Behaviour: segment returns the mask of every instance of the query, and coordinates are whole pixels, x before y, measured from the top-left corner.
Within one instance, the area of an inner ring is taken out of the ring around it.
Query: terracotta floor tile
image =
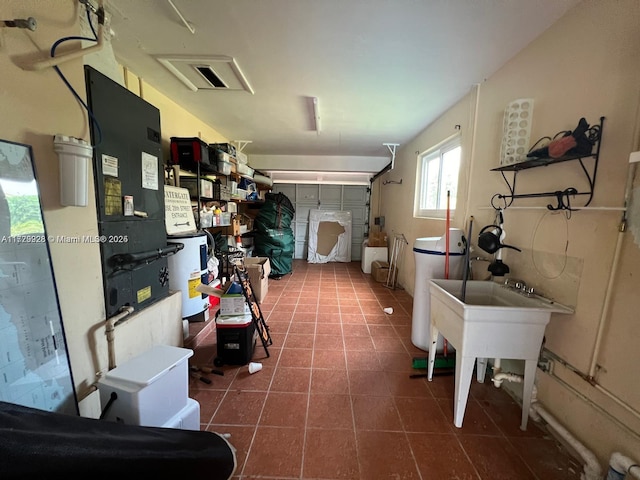
[[[550,480],[580,480],[583,467],[577,461],[568,455],[554,439],[532,438],[509,438],[508,440],[529,467],[539,479]]]
[[[271,325],[272,322],[290,322],[293,317],[293,310],[287,311],[278,311],[272,310],[270,314],[269,314],[267,318],[267,322]]]
[[[529,418],[526,432],[520,429],[522,410],[521,406],[511,399],[506,392],[497,390],[503,395],[511,400],[510,402],[491,403],[485,400],[479,400],[478,402],[505,436],[512,437],[533,437],[542,438],[546,434]],[[495,388],[487,386],[489,388]]]
[[[455,378],[453,374],[449,375],[433,376],[432,381],[428,381],[427,384],[432,393],[435,398],[440,398],[453,399],[454,395],[455,387]],[[424,372],[426,373],[426,369]]]
[[[362,395],[385,396],[391,395],[384,379],[384,372],[372,370],[353,370],[349,369],[348,372],[350,389],[351,395]]]
[[[310,334],[288,334],[283,344],[285,348],[295,348],[312,349],[314,342],[314,335]]]
[[[357,446],[360,469],[362,479],[392,479],[415,480],[420,479],[410,448],[408,441],[404,433],[394,432],[366,431],[356,431]]]
[[[406,351],[405,347],[401,339],[397,337],[372,337],[373,341],[376,351],[382,351],[402,353]]]
[[[237,466],[234,475],[240,476],[239,475],[243,468],[256,428],[255,426],[238,426],[220,425],[212,424],[206,429],[209,431],[221,434],[230,434],[230,437],[227,439],[232,446],[236,449],[236,458]]]
[[[292,324],[299,322],[311,323],[315,323],[317,318],[317,314],[315,311],[309,312],[301,312],[296,310],[293,314],[292,319]]]
[[[347,368],[350,370],[371,370],[380,371],[382,369],[375,351],[362,351],[346,350]]]
[[[349,336],[345,335],[344,338],[345,349],[351,351],[373,351],[374,347],[373,342],[370,336]]]
[[[325,304],[321,301],[318,307],[318,310],[325,314],[332,314],[336,315],[341,313],[340,308],[338,305]]]
[[[341,323],[341,316],[339,312],[332,312],[330,313],[325,311],[324,307],[319,307],[319,310],[317,314],[317,323]]]
[[[341,350],[314,350],[313,357],[312,367],[315,368],[327,369],[342,370],[346,369],[345,353]]]
[[[202,389],[198,390],[190,391],[190,397],[195,400],[200,404],[200,423],[205,427],[208,425],[224,396],[226,392],[225,390]]]
[[[339,323],[331,323],[317,322],[315,333],[318,335],[342,335],[342,325]]]
[[[514,480],[512,479],[524,480],[535,479],[534,475],[517,453],[513,446],[503,437],[493,437],[470,435],[460,435],[458,438],[469,458],[483,480]]]
[[[425,378],[410,378],[409,373],[397,372],[385,372],[384,376],[390,391],[391,395],[403,397],[424,397],[433,398]]]
[[[403,427],[396,407],[392,397],[378,397],[366,395],[353,395],[352,400],[356,429],[361,430],[403,431]]]
[[[415,370],[411,367],[413,362],[411,356],[405,352],[376,352],[378,359],[383,370],[388,371],[404,372],[408,375],[414,373],[423,373],[419,370]]]
[[[353,431],[353,418],[351,406],[350,396],[346,395],[311,393],[309,400],[309,405],[307,423],[307,428],[347,429]]]
[[[273,307],[272,314],[277,313],[290,313],[294,311],[296,307],[296,304],[283,304],[279,302]]]
[[[314,350],[338,350],[342,351],[344,349],[344,345],[342,335],[328,335],[316,334],[315,337]]]
[[[383,314],[378,314],[366,313],[365,316],[366,323],[370,325],[391,325],[387,315]]]
[[[289,328],[288,333],[299,334],[315,334],[316,325],[315,321],[311,322],[304,322],[298,319],[296,321],[292,322]]]
[[[262,370],[254,374],[250,374],[247,367],[243,367],[237,374],[234,380],[229,387],[229,390],[235,390],[268,391],[275,369],[274,367],[263,364]]]
[[[284,348],[281,353],[278,367],[291,367],[310,368],[312,365],[312,358],[313,350],[309,349],[288,348]]]
[[[421,474],[424,479],[445,480],[479,480],[479,476],[463,450],[455,435],[449,434],[425,433],[409,433],[408,438]]]
[[[355,435],[354,431],[342,430],[307,430],[305,446],[303,472],[303,478],[318,478],[335,480],[344,479],[360,479]]]
[[[438,405],[437,400],[430,398],[420,398],[394,397],[395,403],[401,418],[405,431],[409,432],[432,433],[452,433],[453,422],[442,413]]]
[[[368,326],[372,337],[390,337],[395,338],[399,336],[396,331],[392,325],[384,325],[372,324]]]
[[[342,323],[345,324],[355,324],[366,325],[366,323],[365,318],[363,314],[342,314]]]
[[[265,392],[230,391],[223,400],[211,421],[216,424],[243,425],[256,425],[263,407],[266,396]]]
[[[311,371],[309,368],[300,368],[278,367],[275,373],[271,386],[271,391],[288,392],[300,392],[307,393],[309,390],[309,386]]]
[[[501,432],[478,402],[473,399],[469,399],[465,411],[462,428],[454,427],[454,433],[464,435],[470,434],[483,435],[492,435],[496,436],[501,435]],[[448,420],[453,423],[454,411],[453,399],[443,399],[441,398],[436,400]]]
[[[368,327],[364,321],[364,317],[363,316],[361,322],[355,323],[345,322],[343,317],[342,331],[345,338],[349,337],[358,336],[370,337],[370,332]]]
[[[273,478],[299,478],[301,474],[304,437],[305,432],[303,428],[289,428],[258,426],[255,437],[244,468],[243,475],[267,475]]]
[[[349,382],[346,370],[322,369],[312,369],[311,388],[310,390],[312,394],[317,393],[349,394]]]
[[[292,393],[270,392],[267,396],[263,411],[258,425],[286,427],[304,427],[307,412],[308,396],[306,393]]]

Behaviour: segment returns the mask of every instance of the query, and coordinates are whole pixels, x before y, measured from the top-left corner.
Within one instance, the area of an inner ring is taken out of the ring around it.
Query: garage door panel
[[[367,203],[367,187],[363,186],[357,186],[345,185],[343,193],[343,204],[350,204],[363,205]]]

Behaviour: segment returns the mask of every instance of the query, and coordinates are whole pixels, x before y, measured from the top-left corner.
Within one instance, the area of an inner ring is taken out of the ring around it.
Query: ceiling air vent
[[[163,55],[154,57],[192,91],[209,90],[243,90],[253,94],[253,90],[234,58],[226,56],[197,56],[179,55],[167,56]]]

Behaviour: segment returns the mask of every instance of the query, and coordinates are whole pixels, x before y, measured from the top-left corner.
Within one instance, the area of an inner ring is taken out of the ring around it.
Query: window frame
[[[456,195],[460,184],[460,170],[462,163],[462,139],[459,133],[444,140],[438,144],[419,154],[417,160],[416,190],[414,200],[414,218],[421,218],[446,219],[446,205],[442,205],[435,209],[425,209],[421,208],[421,200],[426,193],[423,189],[427,182],[425,180],[427,164],[429,161],[439,157],[438,172],[438,189],[437,194],[438,200],[441,196],[443,164],[443,155],[456,148],[460,148],[460,156],[456,186]],[[450,208],[450,215],[455,214],[455,208]]]

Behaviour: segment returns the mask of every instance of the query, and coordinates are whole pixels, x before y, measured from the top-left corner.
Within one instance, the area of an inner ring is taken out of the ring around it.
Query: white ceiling
[[[390,157],[389,151],[382,143],[406,143],[469,91],[474,84],[482,82],[580,0],[172,0],[196,31],[192,34],[167,0],[109,0],[106,7],[112,16],[113,46],[119,61],[144,80],[186,108],[231,140],[252,140],[243,152],[250,154]],[[235,59],[255,92],[213,90],[192,92],[155,58],[159,55],[226,55]],[[318,97],[322,131],[316,133],[308,97]]]

